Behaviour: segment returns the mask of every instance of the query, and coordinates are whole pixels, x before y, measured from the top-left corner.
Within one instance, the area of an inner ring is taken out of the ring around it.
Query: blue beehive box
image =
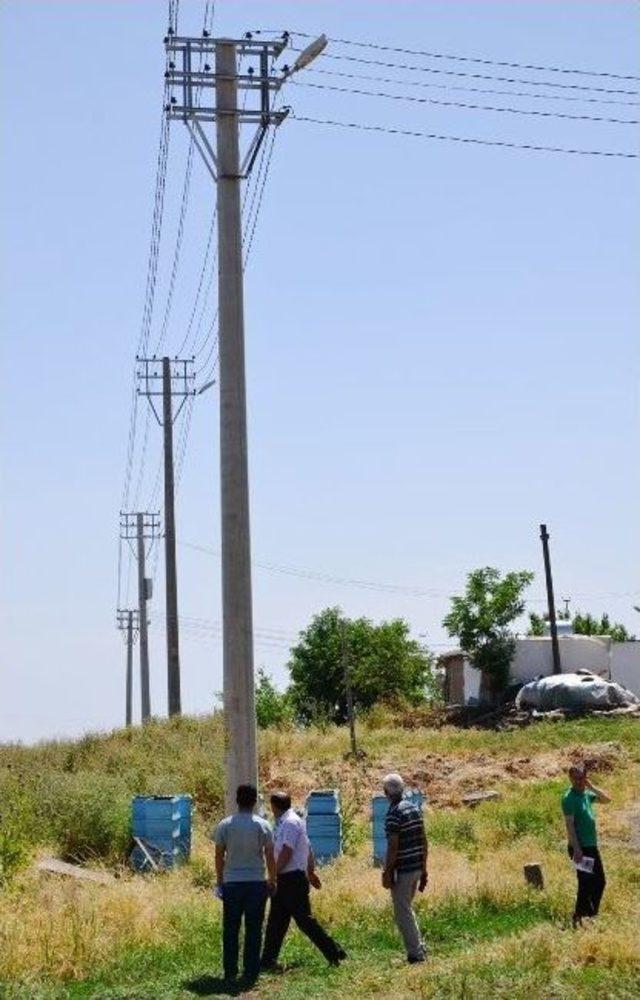
[[[317,790],[309,793],[306,802],[306,816],[307,834],[315,855],[317,862],[321,864],[340,856],[342,852],[342,825],[338,792],[334,790]]]
[[[388,800],[384,794],[379,794],[372,797],[371,815],[372,825],[373,859],[374,865],[381,866],[386,855],[387,843],[385,831],[385,821],[389,806]],[[418,790],[407,790],[403,797],[413,802],[422,813],[425,798],[424,794]]]
[[[136,796],[132,803],[132,834],[136,842],[130,856],[131,865],[138,871],[144,871],[169,868],[189,858],[191,847],[191,795],[177,796]]]

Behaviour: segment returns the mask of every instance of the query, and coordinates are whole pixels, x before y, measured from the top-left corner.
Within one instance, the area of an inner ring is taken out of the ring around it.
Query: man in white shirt
[[[265,970],[275,969],[282,944],[292,917],[300,929],[322,953],[332,965],[337,965],[346,957],[346,953],[324,930],[312,915],[309,896],[310,885],[320,889],[321,883],[315,871],[315,859],[309,843],[304,822],[291,807],[291,797],[285,792],[275,792],[269,797],[276,824],[274,835],[274,851],[276,862],[276,890],[271,899],[261,966]]]

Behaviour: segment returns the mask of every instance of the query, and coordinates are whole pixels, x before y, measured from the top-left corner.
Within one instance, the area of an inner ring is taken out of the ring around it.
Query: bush
[[[280,692],[275,686],[271,677],[261,668],[258,672],[258,680],[255,693],[257,724],[260,728],[281,727],[292,724],[294,716],[291,700],[287,692]]]
[[[36,804],[42,823],[56,842],[63,858],[79,862],[91,859],[99,859],[114,863],[125,859],[130,839],[131,798],[126,786],[120,779],[92,774],[61,774],[50,775],[50,779],[39,791],[39,800]]]
[[[6,888],[16,873],[26,865],[29,855],[28,845],[16,822],[12,820],[8,822],[0,821],[0,889]]]

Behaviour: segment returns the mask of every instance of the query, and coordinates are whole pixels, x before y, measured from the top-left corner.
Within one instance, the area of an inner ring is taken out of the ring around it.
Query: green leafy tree
[[[529,614],[530,623],[527,635],[530,637],[544,637],[546,633],[547,617],[545,616],[539,615],[534,612]]]
[[[258,679],[255,690],[255,696],[257,723],[260,728],[285,726],[293,721],[293,710],[290,696],[287,691],[281,692],[275,686],[271,677],[262,669],[258,670]]]
[[[378,702],[406,701],[412,704],[422,702],[435,687],[430,654],[409,636],[409,625],[399,618],[376,625],[366,618],[345,619],[338,607],[326,609],[314,617],[292,650],[288,666],[291,678],[290,695],[298,718],[305,722],[324,720],[341,723],[347,720],[344,662],[348,659],[354,703],[357,709],[366,709]]]
[[[583,615],[579,611],[573,618],[572,626],[574,634],[593,636],[610,636],[614,641],[619,642],[626,641],[636,638],[629,634],[625,626],[619,623],[612,623],[607,613],[603,613],[600,619],[598,619],[589,613]]]
[[[634,640],[635,636],[629,634],[625,626],[620,623],[612,623],[607,613],[603,613],[600,620],[589,613],[583,614],[577,612],[572,619],[572,632],[577,635],[598,636],[609,636],[616,642]],[[548,615],[541,616],[531,612],[528,636],[543,636],[547,635]]]
[[[509,668],[515,649],[515,639],[508,627],[523,613],[525,605],[523,593],[533,579],[533,574],[527,571],[511,572],[502,577],[499,571],[492,567],[483,567],[469,573],[464,595],[451,597],[451,610],[442,622],[449,635],[458,639],[461,649],[468,655],[473,666],[481,671],[485,684],[484,696],[489,700],[495,698],[508,682]]]

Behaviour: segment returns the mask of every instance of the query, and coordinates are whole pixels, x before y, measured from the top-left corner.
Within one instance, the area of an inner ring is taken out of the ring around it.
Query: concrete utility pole
[[[159,535],[159,517],[158,513],[142,512],[121,513],[121,537],[131,543],[136,542],[135,552],[138,566],[138,607],[140,650],[141,718],[144,725],[151,717],[147,603],[152,595],[152,580],[146,577],[146,540],[152,543]]]
[[[171,359],[166,356],[160,360],[156,358],[136,358],[140,367],[137,373],[139,381],[144,387],[138,389],[139,394],[147,397],[156,420],[163,429],[164,445],[164,508],[165,572],[168,708],[169,716],[180,715],[181,708],[178,603],[173,442],[173,426],[188,396],[194,395],[195,391],[191,386],[193,378],[193,359]],[[157,412],[154,397],[162,396],[162,416]],[[173,396],[179,397],[181,401],[174,414],[173,405]],[[156,388],[161,381],[161,389]]]
[[[552,645],[553,663],[553,671],[555,675],[561,673],[561,664],[557,628],[555,602],[553,588],[553,583],[550,559],[549,546],[549,535],[545,524],[540,524],[540,536],[542,543],[545,571],[549,619]]]
[[[131,609],[117,609],[117,628],[125,633],[126,653],[125,709],[125,725],[129,728],[132,724],[132,713],[133,655],[133,647],[138,631],[138,611]]]
[[[355,758],[357,755],[357,748],[355,722],[355,718],[349,654],[347,624],[343,619],[341,632],[342,646],[342,653],[344,677],[347,711],[350,734],[350,743],[351,753]]]
[[[223,634],[223,694],[227,741],[227,809],[234,808],[236,785],[247,782],[257,785],[257,749],[254,682],[250,532],[244,336],[242,229],[240,198],[241,181],[249,175],[269,127],[281,124],[289,109],[275,111],[272,98],[292,72],[308,64],[327,44],[324,35],[300,55],[293,69],[276,78],[269,67],[289,43],[287,34],[276,40],[257,40],[249,33],[242,39],[186,38],[167,36],[169,102],[165,107],[169,118],[184,121],[217,187],[219,323],[221,509]],[[240,124],[255,124],[256,130],[242,159],[240,152]],[[215,122],[215,149],[202,124]],[[258,107],[248,107],[252,94],[258,97]],[[239,89],[245,92],[244,107],[238,99]],[[243,59],[243,73],[238,72],[238,57]],[[212,56],[215,63],[213,75],[208,61]],[[200,69],[193,68],[198,56]]]

